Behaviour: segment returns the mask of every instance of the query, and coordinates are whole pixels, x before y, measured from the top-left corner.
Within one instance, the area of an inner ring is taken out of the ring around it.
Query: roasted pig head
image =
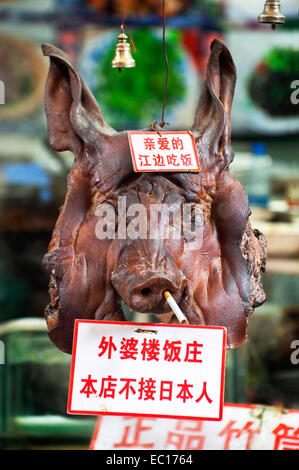
[[[163,296],[165,290],[170,291],[187,317],[190,324],[223,326],[227,328],[227,348],[233,348],[245,342],[248,317],[266,299],[261,283],[261,276],[265,263],[265,241],[262,234],[252,229],[249,220],[250,212],[245,191],[228,168],[232,160],[230,114],[236,79],[235,67],[229,51],[221,41],[215,40],[212,44],[206,79],[191,131],[194,137],[201,168],[200,173],[134,173],[131,159],[127,133],[114,131],[106,122],[96,101],[68,57],[60,50],[50,45],[43,46],[43,54],[50,57],[50,68],[46,86],[45,101],[50,145],[57,151],[71,150],[76,158],[69,174],[66,198],[57,221],[44,263],[51,276],[49,291],[51,300],[45,312],[50,339],[63,351],[71,353],[74,319],[90,319],[112,321],[126,321],[121,306],[121,298],[132,310],[144,313],[164,314],[170,310]],[[195,240],[181,231],[181,237],[164,236],[167,225],[154,231],[154,236],[120,236],[114,226],[110,237],[99,237],[99,207],[113,208],[117,218],[121,209],[119,200],[126,202],[125,228],[134,220],[134,208],[142,206],[147,216],[152,206],[163,204],[167,206],[174,205],[180,211],[186,206],[201,207],[200,223],[193,221]],[[155,133],[159,128],[148,128]]]

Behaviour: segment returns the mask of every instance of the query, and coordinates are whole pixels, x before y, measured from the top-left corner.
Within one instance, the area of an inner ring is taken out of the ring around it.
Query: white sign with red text
[[[299,450],[299,411],[279,409],[271,407],[248,405],[238,405],[224,404],[223,417],[222,422],[194,421],[179,419],[164,419],[144,417],[114,417],[107,416],[98,418],[90,449],[95,450],[130,450],[134,449],[143,450],[236,450]]]
[[[127,132],[130,146],[134,169],[135,172],[200,172],[200,166],[195,144],[194,138],[191,132],[139,132]]]
[[[75,324],[73,352],[67,412],[74,414],[144,416],[215,420],[221,420],[223,405],[226,336],[226,330],[221,327],[211,327],[175,325],[76,320]]]

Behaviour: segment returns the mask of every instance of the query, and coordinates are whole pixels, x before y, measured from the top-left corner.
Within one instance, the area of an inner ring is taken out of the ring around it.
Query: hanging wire
[[[123,0],[122,3],[122,9],[121,20],[121,24],[123,25],[125,21],[125,0]]]
[[[169,70],[168,62],[166,46],[166,11],[165,4],[166,0],[163,0],[163,49],[165,61],[165,86],[163,103],[162,114],[162,119],[160,125],[162,128],[167,124],[169,124],[165,122],[165,111],[167,95],[168,81],[168,68]]]
[[[134,42],[131,34],[128,28],[125,23],[126,14],[125,5],[125,0],[123,0],[122,3],[122,7],[121,22],[121,26],[122,32],[124,32],[123,29],[125,29],[128,34],[131,45],[133,48],[134,53],[136,53],[136,50]]]
[[[136,53],[136,50],[132,35],[131,34],[127,26],[123,23],[121,26],[122,29],[123,27],[126,31],[129,37],[130,42],[133,49],[134,53]]]

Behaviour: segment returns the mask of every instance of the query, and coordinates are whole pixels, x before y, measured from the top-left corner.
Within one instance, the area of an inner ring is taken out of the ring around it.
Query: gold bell
[[[131,68],[136,66],[135,60],[132,58],[131,51],[131,45],[127,42],[128,36],[124,32],[123,26],[121,26],[121,33],[118,37],[118,41],[116,47],[115,56],[112,62],[112,68],[118,68],[120,73],[122,68]]]
[[[285,16],[281,13],[280,8],[280,0],[266,0],[266,1],[263,13],[260,15],[258,19],[259,23],[268,23],[272,25],[272,29],[275,29],[276,25],[285,23]]]

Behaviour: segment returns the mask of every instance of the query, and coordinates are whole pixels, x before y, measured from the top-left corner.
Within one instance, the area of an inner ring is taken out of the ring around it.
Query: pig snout
[[[112,282],[114,287],[125,303],[129,306],[131,310],[142,313],[162,314],[171,311],[163,295],[165,291],[169,291],[178,303],[180,302],[185,285],[185,278],[183,274],[177,267],[172,257],[168,254],[164,254],[154,258],[150,258],[140,257],[136,260],[137,252],[127,251],[121,258],[112,276]]]
[[[132,308],[136,311],[142,313],[161,313],[165,312],[165,300],[163,295],[166,290],[172,292],[175,297],[180,298],[181,296],[181,290],[179,285],[173,280],[166,277],[153,275],[148,281],[142,282],[134,288],[132,289],[129,302]],[[168,305],[166,311],[170,310]]]

